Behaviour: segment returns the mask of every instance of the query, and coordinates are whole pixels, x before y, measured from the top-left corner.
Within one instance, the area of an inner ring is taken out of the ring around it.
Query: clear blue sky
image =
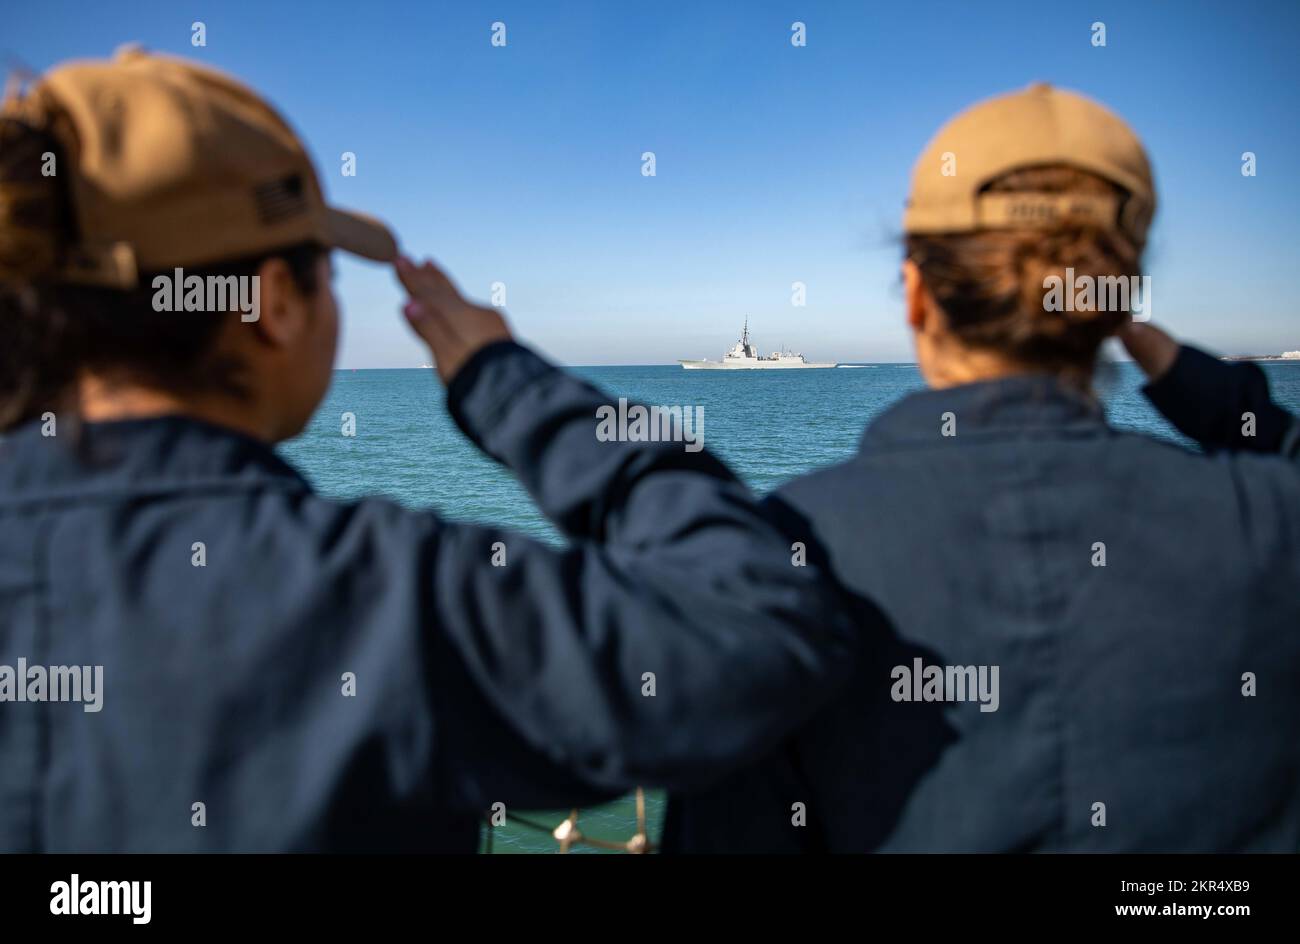
[[[910,165],[943,120],[974,100],[1043,79],[1105,101],[1134,125],[1152,153],[1162,202],[1148,255],[1157,320],[1227,353],[1300,349],[1298,137],[1300,2],[840,2],[327,2],[313,3],[101,2],[14,3],[5,11],[0,55],[41,70],[63,59],[106,55],[126,40],[202,60],[239,75],[270,98],[306,137],[332,200],[386,217],[410,253],[435,256],[470,294],[486,299],[493,281],[507,283],[509,315],[521,336],[570,364],[669,363],[679,357],[717,357],[734,340],[744,316],[764,351],[783,343],[823,360],[911,360],[897,285],[899,219]],[[347,313],[340,367],[414,366],[426,359],[397,315],[400,293],[386,269],[341,259],[337,286]],[[790,283],[807,283],[808,307],[790,306]],[[207,23],[207,48],[189,44],[193,21]],[[1257,153],[1258,177],[1242,177],[1240,154]],[[1107,47],[1090,45],[1090,23],[1106,23]],[[491,23],[506,23],[508,46],[490,45]],[[657,154],[657,177],[641,176],[641,153]],[[807,47],[791,46],[790,26],[807,23]],[[357,154],[357,176],[341,176],[340,154]]]

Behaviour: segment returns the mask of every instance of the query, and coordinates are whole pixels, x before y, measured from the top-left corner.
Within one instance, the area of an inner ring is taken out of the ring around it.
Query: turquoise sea
[[[443,390],[432,369],[337,371],[330,393],[305,433],[280,449],[324,494],[342,499],[381,494],[411,507],[433,509],[449,519],[504,525],[554,543],[560,540],[520,487],[504,471],[464,441],[443,408]],[[851,368],[803,371],[686,371],[676,366],[589,367],[576,371],[611,394],[650,404],[704,407],[704,442],[760,494],[804,473],[847,458],[855,451],[862,429],[877,413],[923,384],[914,364],[874,364]],[[1140,397],[1140,373],[1132,364],[1110,364],[1099,373],[1097,385],[1113,424],[1176,440],[1181,437]],[[581,810],[578,826],[588,835],[622,842],[634,832],[635,806],[630,796],[607,806]],[[513,822],[492,832],[493,852],[554,852],[557,843],[547,834]],[[1276,400],[1300,414],[1300,365],[1266,364]],[[653,836],[662,820],[663,797],[651,793],[647,804]],[[554,827],[569,811],[525,813],[528,820]],[[341,435],[343,413],[355,415],[356,436]]]

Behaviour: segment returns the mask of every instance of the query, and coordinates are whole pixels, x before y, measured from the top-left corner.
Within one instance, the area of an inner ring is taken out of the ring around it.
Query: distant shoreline
[[[679,363],[600,364],[560,364],[567,369],[612,368],[620,369],[635,368],[668,367],[679,367]],[[344,373],[384,370],[435,370],[433,367],[416,366],[412,367],[396,366],[392,367],[335,367],[333,372]],[[838,363],[836,367],[907,366],[916,366],[916,362],[898,361],[888,361],[884,362],[848,362]]]
[[[1255,362],[1293,364],[1300,365],[1300,357],[1281,355],[1221,355],[1220,359],[1227,362]],[[678,364],[646,364],[588,364],[562,365],[569,369],[612,368],[624,369],[629,368],[676,367]],[[362,367],[358,368],[342,367],[334,368],[335,373],[349,373],[365,371],[404,370],[434,370],[434,368],[421,366],[409,367]],[[900,361],[885,361],[881,362],[847,362],[836,365],[841,367],[888,366],[916,366],[916,362]],[[1109,363],[1133,363],[1129,357],[1112,359]]]
[[[1300,364],[1300,355],[1294,354],[1285,354],[1281,355],[1228,355],[1221,357],[1221,360],[1232,362],[1266,362],[1289,363]]]

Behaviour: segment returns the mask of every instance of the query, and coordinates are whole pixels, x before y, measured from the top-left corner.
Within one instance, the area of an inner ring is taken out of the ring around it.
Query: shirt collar
[[[1013,434],[1036,429],[1055,429],[1073,426],[1094,427],[1106,425],[1104,409],[1095,398],[1050,374],[1023,374],[1010,377],[914,393],[895,403],[868,426],[861,441],[863,450],[872,445],[905,442],[934,441],[944,435],[946,415],[951,413],[950,434],[959,439],[966,434],[1008,433]]]
[[[55,436],[43,436],[42,421],[32,421],[7,434],[0,441],[0,501],[66,491],[152,491],[217,486],[271,484],[309,489],[307,482],[268,445],[242,433],[190,417],[168,416],[76,425],[66,417],[59,417]]]

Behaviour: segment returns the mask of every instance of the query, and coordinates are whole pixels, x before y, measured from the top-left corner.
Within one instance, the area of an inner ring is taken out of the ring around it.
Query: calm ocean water
[[[327,399],[305,433],[282,447],[281,453],[303,471],[321,493],[342,499],[381,494],[411,507],[433,509],[447,518],[507,526],[550,542],[561,540],[511,477],[465,442],[443,408],[443,391],[432,370],[338,371]],[[760,494],[810,470],[848,458],[855,450],[863,427],[884,408],[923,385],[914,365],[882,364],[853,368],[805,371],[686,371],[676,366],[580,368],[577,372],[617,397],[623,396],[649,404],[704,406],[704,442]],[[1113,424],[1177,441],[1181,438],[1140,396],[1141,373],[1131,364],[1112,364],[1103,369],[1097,384]],[[580,827],[590,836],[622,840],[633,833],[634,805],[631,798],[581,812]],[[494,830],[494,852],[552,852],[556,846],[551,837],[516,824]],[[1300,414],[1300,364],[1267,364],[1276,400]],[[664,812],[662,796],[650,795],[648,808],[655,834]],[[554,826],[568,811],[529,814],[529,819]],[[356,437],[341,436],[343,413],[356,415]]]

